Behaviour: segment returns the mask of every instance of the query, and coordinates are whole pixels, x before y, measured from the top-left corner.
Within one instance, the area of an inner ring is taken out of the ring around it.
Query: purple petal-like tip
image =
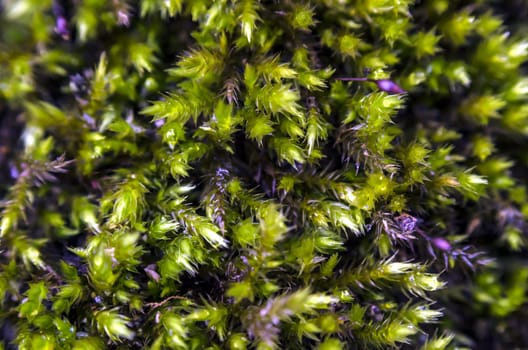
[[[373,82],[375,82],[379,89],[390,94],[401,94],[405,93],[405,90],[404,90],[393,81],[388,79],[382,79],[378,80],[373,80]]]
[[[117,14],[118,22],[121,25],[128,27],[130,23],[130,19],[128,14],[125,12],[120,10]]]
[[[68,24],[67,20],[64,17],[60,16],[56,19],[55,29],[54,27],[55,32],[59,35],[65,40],[69,39],[69,35],[70,35],[68,28]]]
[[[451,245],[447,240],[443,238],[437,237],[432,240],[432,244],[437,248],[443,251],[447,251],[451,250]]]

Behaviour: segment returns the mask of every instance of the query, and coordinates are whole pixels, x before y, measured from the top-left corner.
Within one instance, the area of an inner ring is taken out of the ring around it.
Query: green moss
[[[526,2],[380,0],[342,1],[158,1],[92,0],[84,2],[7,0],[0,3],[0,252],[0,349],[367,349],[378,348],[441,349],[526,347],[526,240],[528,208],[526,193],[528,117],[526,64],[528,52],[523,16],[528,10]]]

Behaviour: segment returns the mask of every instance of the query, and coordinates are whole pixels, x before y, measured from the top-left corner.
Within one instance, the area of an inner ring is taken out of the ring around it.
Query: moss
[[[5,0],[0,5],[0,123],[0,252],[1,349],[341,349],[402,348],[441,349],[526,347],[526,240],[528,207],[526,195],[528,117],[526,63],[528,52],[523,16],[528,10],[526,2],[401,0],[315,1],[133,1],[115,0],[65,1]]]

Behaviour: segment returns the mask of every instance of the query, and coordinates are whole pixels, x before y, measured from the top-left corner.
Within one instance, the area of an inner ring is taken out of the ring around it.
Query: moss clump
[[[0,5],[0,143],[0,194],[3,198],[0,226],[0,333],[5,340],[0,349],[315,349],[410,348],[414,349],[489,348],[503,349],[527,346],[525,301],[528,276],[525,257],[528,208],[526,189],[528,118],[528,77],[523,76],[528,50],[522,19],[528,8],[525,1],[499,6],[496,2],[431,0],[292,1],[222,0],[67,1],[5,0]]]

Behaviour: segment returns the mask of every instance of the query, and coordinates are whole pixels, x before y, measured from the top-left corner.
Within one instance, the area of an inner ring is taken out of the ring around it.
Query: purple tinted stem
[[[342,78],[336,78],[337,80],[346,81],[371,81],[371,79],[364,77],[355,77],[357,78],[351,77],[346,77]]]
[[[366,82],[364,81],[372,82],[376,84],[380,90],[386,92],[390,94],[402,94],[406,92],[393,81],[389,79],[381,79],[377,80],[364,77],[346,77],[344,78],[336,78],[337,80],[346,81],[359,81]]]

